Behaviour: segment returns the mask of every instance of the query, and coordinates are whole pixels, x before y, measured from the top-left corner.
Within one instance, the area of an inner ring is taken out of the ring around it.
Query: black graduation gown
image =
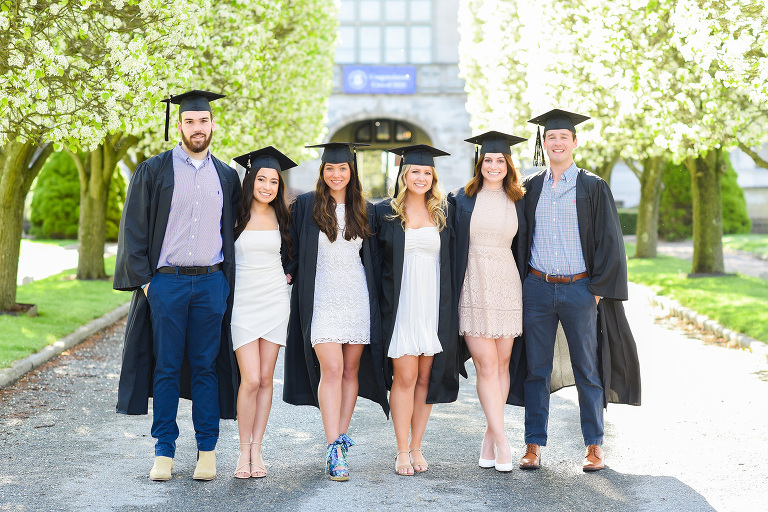
[[[440,233],[440,289],[439,304],[438,335],[443,351],[434,355],[426,403],[430,404],[454,402],[457,398],[459,386],[458,377],[458,321],[454,304],[455,297],[452,264],[452,227],[450,221],[453,208],[449,205],[447,215],[449,223]],[[385,377],[387,388],[391,388],[393,374],[391,359],[387,357],[397,314],[404,265],[405,233],[399,218],[395,219],[389,218],[394,213],[391,207],[391,199],[385,199],[376,205],[377,272],[383,339],[383,353],[385,357]]]
[[[454,254],[455,260],[455,277],[458,294],[461,292],[466,272],[469,248],[470,222],[477,195],[468,196],[463,188],[451,192],[448,197],[449,202],[455,206],[454,220],[455,242]],[[524,405],[524,393],[523,386],[527,373],[527,362],[523,337],[517,337],[514,343],[509,367],[510,375],[510,389],[506,403],[513,405]],[[528,225],[525,218],[524,201],[521,199],[515,202],[515,206],[518,218],[518,231],[513,240],[511,248],[522,281],[527,273],[525,240],[529,237],[527,233]],[[463,364],[471,357],[462,335],[460,341],[460,350],[461,372],[466,378],[466,371]],[[458,297],[456,303],[458,318]]]
[[[291,308],[285,354],[283,400],[287,403],[295,405],[312,405],[319,407],[317,393],[320,376],[320,366],[311,343],[311,327],[314,301],[315,281],[318,250],[318,238],[321,232],[312,215],[314,200],[314,191],[298,196],[291,207],[291,231],[294,259],[286,266],[286,272],[292,276]],[[382,347],[379,309],[375,278],[373,245],[375,241],[372,237],[363,241],[361,253],[369,293],[371,341],[363,350],[358,377],[359,383],[358,395],[380,404],[388,418],[389,407],[384,379],[384,353]],[[374,228],[374,206],[367,202],[369,225]]]
[[[166,151],[140,164],[131,179],[121,220],[118,238],[118,250],[113,285],[114,290],[134,291],[129,311],[125,334],[122,365],[118,389],[117,412],[127,414],[148,414],[148,399],[152,394],[154,361],[151,319],[149,305],[141,286],[150,281],[156,270],[170,212],[174,181],[172,151]],[[219,355],[216,364],[217,371],[220,414],[221,419],[234,419],[236,415],[236,402],[239,377],[231,340],[230,323],[234,289],[235,268],[234,251],[234,227],[237,201],[241,189],[237,172],[213,156],[212,161],[218,174],[224,196],[221,226],[224,273],[230,288],[226,311],[222,323]],[[191,399],[189,362],[185,356],[181,377],[181,397]]]
[[[635,341],[626,318],[622,302],[628,299],[627,271],[625,249],[618,215],[610,188],[606,182],[595,174],[579,168],[576,184],[576,206],[582,251],[590,281],[589,288],[593,294],[602,297],[598,305],[597,327],[598,360],[604,391],[604,407],[610,402],[640,406],[641,392],[639,363]],[[525,198],[525,211],[528,224],[528,236],[526,262],[530,260],[530,252],[535,224],[535,214],[542,188],[546,170],[524,178],[524,182],[527,192]],[[574,383],[569,360],[555,361],[555,370],[566,376],[558,382],[553,379],[551,392]]]

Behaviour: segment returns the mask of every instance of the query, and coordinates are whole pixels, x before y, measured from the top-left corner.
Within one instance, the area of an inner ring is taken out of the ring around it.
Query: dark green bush
[[[37,238],[73,239],[77,238],[79,217],[80,185],[76,166],[70,155],[65,152],[57,152],[51,155],[38,176],[30,208],[30,233]],[[110,185],[106,218],[106,241],[117,241],[121,212],[125,200],[126,188],[125,180],[120,172],[116,170]]]
[[[663,179],[664,188],[662,192],[659,213],[659,237],[668,241],[685,239],[692,237],[692,212],[691,179],[689,171],[681,164],[677,165],[670,162],[665,165]],[[731,164],[730,159],[726,153],[724,161],[726,171],[721,177],[721,189],[723,224],[723,230],[725,234],[738,233],[749,233],[751,229],[751,222],[747,214],[746,202],[744,196],[743,191],[737,182],[737,175]]]
[[[80,188],[77,170],[75,164],[70,155],[65,152],[56,152],[49,157],[38,176],[30,208],[30,233],[38,238],[76,239],[79,216],[79,192]]]
[[[638,213],[636,209],[619,209],[618,211],[622,234],[627,235],[632,235],[636,234],[637,228],[637,221]]]

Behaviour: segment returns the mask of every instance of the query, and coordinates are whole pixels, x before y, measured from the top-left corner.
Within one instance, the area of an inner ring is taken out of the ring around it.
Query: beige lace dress
[[[461,335],[494,339],[520,336],[522,332],[522,286],[511,247],[513,239],[518,229],[518,220],[515,205],[507,196],[503,189],[498,191],[482,189],[478,192],[471,218],[467,267],[459,301],[459,330]]]

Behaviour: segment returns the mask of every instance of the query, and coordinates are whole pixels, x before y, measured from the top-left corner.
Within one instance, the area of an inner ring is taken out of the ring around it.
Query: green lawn
[[[671,257],[661,256],[653,259],[629,259],[628,266],[629,280],[650,287],[659,295],[667,296],[674,299],[682,305],[705,315],[730,329],[768,343],[768,284],[766,280],[755,277],[741,275],[722,277],[688,278],[691,266],[689,261]],[[627,254],[634,254],[634,244],[627,244]]]
[[[730,249],[741,250],[754,253],[764,257],[768,258],[768,234],[744,234],[740,235],[723,235],[723,245],[725,249]]]
[[[18,287],[16,302],[37,304],[39,314],[35,317],[0,315],[0,368],[8,367],[14,361],[25,357],[60,339],[89,321],[99,317],[130,300],[130,293],[113,291],[111,281],[79,281],[74,278],[76,270],[72,269],[51,277]],[[114,271],[115,256],[105,259],[106,272],[111,275]]]

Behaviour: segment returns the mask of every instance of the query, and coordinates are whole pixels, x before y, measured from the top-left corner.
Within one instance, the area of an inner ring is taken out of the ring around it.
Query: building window
[[[342,64],[356,63],[355,49],[357,45],[356,42],[356,31],[354,27],[346,26],[341,26],[339,29],[339,34],[336,51],[336,62]]]
[[[434,4],[432,0],[343,0],[339,14],[340,25],[339,32],[339,41],[336,54],[336,62],[340,64],[409,64],[420,64],[432,62],[432,11]]]
[[[414,133],[410,125],[404,122],[387,119],[376,119],[376,120],[361,122],[354,130],[354,142],[381,144],[405,143],[409,142],[413,139]]]
[[[364,123],[358,127],[355,133],[355,142],[371,142],[372,138],[371,134],[372,130],[371,123]]]

